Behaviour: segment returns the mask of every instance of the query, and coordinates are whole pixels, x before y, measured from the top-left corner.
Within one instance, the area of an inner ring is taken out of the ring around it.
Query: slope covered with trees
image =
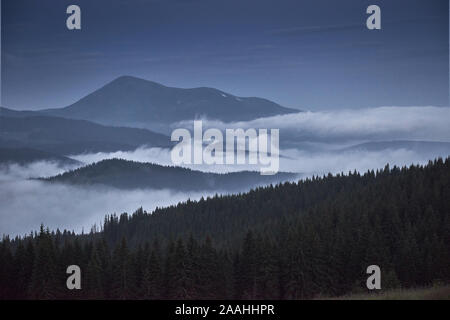
[[[261,175],[260,172],[252,171],[246,171],[226,173],[222,174],[203,172],[180,167],[157,165],[159,164],[137,162],[120,159],[108,159],[73,170],[61,174],[56,176],[42,179],[43,181],[78,185],[101,185],[113,187],[121,189],[168,189],[182,191],[199,191],[216,190],[234,192],[248,190],[252,187],[285,181],[294,181],[298,175],[293,173],[278,173],[274,175]]]
[[[49,232],[42,227],[40,231],[24,238],[12,239],[4,238],[0,246],[0,298],[100,298],[123,299],[139,298],[148,299],[216,299],[220,298],[255,299],[294,299],[341,295],[362,290],[365,286],[367,266],[375,264],[380,266],[382,273],[382,288],[426,286],[435,282],[448,282],[450,278],[450,159],[439,159],[424,166],[412,166],[408,168],[391,168],[363,174],[331,175],[254,190],[248,193],[187,202],[172,207],[156,210],[151,214],[139,209],[132,215],[108,216],[100,231],[95,226],[90,234],[77,235],[66,231]],[[65,286],[67,265],[78,264],[82,271],[82,290],[68,291]]]

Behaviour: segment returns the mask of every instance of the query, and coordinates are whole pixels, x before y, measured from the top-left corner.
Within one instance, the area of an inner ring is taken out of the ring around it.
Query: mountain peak
[[[133,76],[126,75],[122,75],[113,80],[104,86],[104,87],[113,86],[119,86],[123,87],[128,86],[133,87],[146,86],[150,86],[158,88],[164,88],[165,86],[159,83],[145,79]]]
[[[192,120],[200,117],[227,122],[251,120],[264,117],[299,112],[299,110],[286,108],[266,99],[256,98],[241,98],[217,89],[205,87],[188,89],[170,87],[154,82],[132,76],[125,75],[119,77],[68,107],[61,109],[47,110],[48,114],[69,118],[82,119],[93,121],[103,124],[110,125],[146,127],[160,127],[164,132],[170,129],[170,124],[185,120]]]

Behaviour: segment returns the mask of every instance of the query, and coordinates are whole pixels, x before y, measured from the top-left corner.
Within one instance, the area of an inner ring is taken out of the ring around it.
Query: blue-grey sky
[[[18,109],[34,109],[66,106],[121,75],[132,75],[159,82],[169,86],[186,87],[210,86],[241,96],[257,96],[270,99],[285,106],[312,110],[383,106],[448,105],[449,81],[449,0],[307,0],[35,0],[2,0],[2,106]],[[69,31],[66,27],[66,8],[71,4],[78,4],[82,11],[82,31]],[[372,4],[380,5],[382,12],[382,30],[370,31],[366,28],[366,8]]]

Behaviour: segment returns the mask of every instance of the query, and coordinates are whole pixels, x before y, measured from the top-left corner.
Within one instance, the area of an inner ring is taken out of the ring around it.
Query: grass
[[[344,300],[450,300],[450,285],[440,285],[427,288],[401,289],[396,289],[384,291],[382,290],[371,293],[359,294],[351,294],[331,299]]]

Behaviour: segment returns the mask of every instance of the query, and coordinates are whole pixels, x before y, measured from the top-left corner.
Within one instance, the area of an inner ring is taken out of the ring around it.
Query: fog
[[[447,157],[450,153],[441,150],[422,152],[405,148],[376,151],[343,151],[342,148],[365,142],[378,141],[406,140],[417,141],[435,141],[450,142],[450,127],[448,123],[450,116],[450,108],[432,107],[381,107],[371,109],[310,112],[264,118],[246,122],[226,123],[215,121],[203,120],[204,131],[208,128],[218,128],[222,130],[229,128],[255,128],[280,129],[280,171],[314,174],[334,173],[342,171],[346,172],[355,170],[362,171],[384,167],[387,163],[400,166],[426,162],[439,156]],[[107,158],[121,158],[141,162],[150,162],[165,165],[172,165],[169,149],[141,147],[134,151],[126,152],[103,153],[76,155],[70,156],[75,159],[87,163],[91,163]],[[225,165],[218,166],[200,165],[183,165],[188,168],[204,171],[221,173],[244,170],[259,170],[259,166]],[[173,128],[186,128],[192,130],[193,120],[173,124]]]
[[[95,224],[101,224],[105,215],[115,213],[119,214],[125,212],[131,213],[142,206],[145,210],[150,211],[156,208],[173,204],[190,199],[199,199],[203,194],[195,193],[185,194],[168,190],[138,190],[126,191],[109,188],[91,187],[78,187],[54,184],[31,180],[18,180],[14,181],[0,181],[0,202],[2,206],[0,210],[0,234],[23,235],[39,228],[41,223],[53,230],[57,228],[72,230],[80,233],[83,227],[87,232]]]
[[[224,129],[229,128],[257,128],[280,129],[280,171],[301,173],[303,177],[322,174],[355,171],[364,172],[368,170],[382,168],[387,164],[401,166],[413,164],[424,164],[438,156],[448,156],[448,152],[442,151],[419,152],[405,148],[387,149],[378,151],[350,150],[341,150],[342,147],[368,141],[399,140],[450,141],[450,108],[424,107],[391,107],[361,110],[312,112],[258,119],[253,121],[227,124],[219,122],[204,120],[204,127]],[[100,224],[106,214],[127,212],[132,214],[139,206],[150,212],[156,207],[165,206],[187,200],[215,194],[216,190],[210,190],[206,193],[182,193],[169,190],[119,190],[100,186],[80,187],[48,183],[29,179],[56,175],[77,166],[62,167],[56,163],[40,161],[26,165],[0,165],[0,234],[21,235],[37,229],[41,223],[52,229],[89,230],[94,223]],[[166,165],[172,165],[169,149],[142,147],[132,151],[120,151],[109,153],[99,153],[72,155],[70,157],[86,164],[97,162],[101,160],[115,158]],[[206,165],[186,165],[185,167],[203,171],[222,173],[245,170],[259,170],[259,166],[237,165],[212,166]],[[175,124],[174,128],[191,128],[193,121]]]
[[[44,177],[50,177],[64,172],[68,170],[74,169],[80,166],[70,165],[72,166],[64,165],[60,165],[59,163],[51,161],[37,161],[32,163],[24,165],[25,164],[6,164],[0,165],[0,181],[4,181],[13,180],[33,178]]]
[[[413,164],[425,164],[431,159],[441,156],[445,157],[447,155],[430,153],[428,154],[420,154],[414,151],[405,149],[390,149],[379,151],[330,151],[312,152],[295,149],[281,149],[280,167],[280,171],[285,172],[292,172],[306,174],[321,174],[346,172],[356,170],[362,172],[366,171],[370,169],[382,168],[387,164],[401,166]],[[138,150],[127,152],[85,154],[72,157],[78,160],[88,163],[93,163],[103,159],[107,159],[118,158],[140,162],[148,162],[166,165],[171,165],[169,150],[149,148],[139,148]],[[205,172],[223,173],[240,171],[244,170],[255,171],[259,170],[259,165],[226,165],[214,166],[204,164],[200,165],[182,165],[185,167]]]
[[[450,114],[450,108],[445,107],[379,107],[370,109],[348,110],[339,110],[315,112],[303,112],[295,114],[283,115],[257,119],[252,121],[242,122],[226,123],[204,119],[203,124],[205,128],[257,128],[280,129],[280,140],[285,142],[292,140],[299,142],[301,141],[333,143],[343,143],[351,141],[404,140],[450,141],[450,128],[449,124]],[[192,128],[192,121],[184,121],[173,125],[173,127]]]
[[[0,170],[0,201],[2,205],[0,209],[0,234],[21,235],[37,229],[41,223],[53,229],[59,228],[73,230],[79,232],[84,228],[87,232],[94,223],[100,224],[106,214],[126,212],[130,213],[142,206],[145,210],[150,211],[157,207],[165,206],[189,199],[198,199],[202,196],[214,195],[215,190],[211,190],[207,193],[188,193],[174,192],[170,190],[131,190],[127,191],[93,186],[81,187],[48,183],[35,180],[26,180],[27,177],[35,177],[42,173],[49,175],[60,173],[62,169],[51,163],[41,163],[28,166],[13,166],[7,170]],[[362,172],[374,168],[382,168],[388,162],[392,165],[408,165],[414,163],[426,163],[428,158],[407,150],[392,150],[385,152],[373,152],[321,153],[310,153],[291,149],[284,152],[287,157],[280,159],[281,171],[300,172],[307,176],[315,174],[336,173],[356,170]],[[150,150],[143,149],[137,152],[123,153],[123,157],[139,161],[145,161],[149,159],[144,156],[140,158],[136,155],[155,154]],[[239,170],[232,166],[228,166],[230,171]],[[20,174],[16,170],[21,168],[25,170]],[[227,168],[217,168],[221,172]],[[208,167],[213,172],[214,167]],[[154,156],[155,163],[158,158]]]
[[[347,173],[355,170],[362,173],[372,169],[382,169],[387,163],[391,166],[408,166],[412,164],[426,164],[429,160],[435,157],[428,155],[422,155],[410,150],[402,149],[395,150],[371,151],[324,152],[320,152],[312,153],[291,149],[284,151],[285,158],[280,159],[280,164],[281,170],[288,172],[295,172],[302,173],[306,176],[317,175],[322,175],[330,173],[334,174],[343,172]]]

